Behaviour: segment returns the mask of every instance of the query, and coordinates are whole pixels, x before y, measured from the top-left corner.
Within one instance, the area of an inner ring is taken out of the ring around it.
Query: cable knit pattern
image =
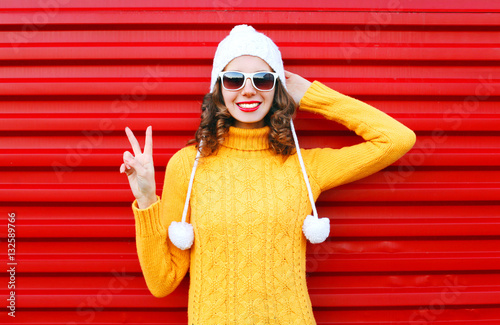
[[[180,221],[190,173],[196,152],[194,146],[186,147],[174,155],[167,166],[162,198],[147,209],[139,209],[134,201],[133,208],[136,221],[137,248],[142,270],[149,289],[157,297],[165,296],[175,289],[190,268],[189,306],[188,311],[189,325],[226,324],[316,324],[306,284],[306,241],[302,233],[302,223],[311,210],[307,192],[296,154],[285,159],[272,153],[267,142],[268,127],[247,130],[231,127],[229,133],[217,154],[200,160],[194,181],[189,217],[195,232],[194,246],[188,251],[180,251],[167,239],[166,230],[172,221]],[[324,190],[367,176],[391,164],[409,150],[416,140],[413,132],[387,115],[364,103],[334,91],[315,81],[301,101],[301,109],[321,114],[327,118],[343,124],[367,140],[357,145],[340,149],[301,149],[315,198]]]

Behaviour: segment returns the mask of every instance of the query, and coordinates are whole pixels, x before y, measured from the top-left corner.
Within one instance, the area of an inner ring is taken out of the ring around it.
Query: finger
[[[128,176],[134,173],[134,169],[133,169],[129,166],[127,164],[123,163],[120,167],[120,173],[124,173]]]
[[[152,149],[153,145],[152,136],[152,126],[149,126],[146,131],[146,136],[145,143],[144,154],[148,155],[152,157]]]
[[[292,75],[293,77],[293,73],[289,72],[290,71],[285,70],[285,78],[287,78],[287,79],[291,77]]]
[[[131,160],[135,158],[129,151],[125,151],[123,155],[123,159],[124,161],[129,160]]]
[[[132,168],[131,165],[131,161],[126,160],[125,159],[123,164],[121,164],[125,167],[124,168],[125,171],[130,169]],[[121,170],[121,165],[120,168]]]
[[[140,146],[132,131],[127,127],[126,126],[125,131],[126,133],[130,143],[134,152],[134,155],[137,156],[141,154],[142,154]]]
[[[126,168],[126,172],[131,169],[132,169],[136,171],[140,174],[146,172],[142,164],[138,161],[136,159],[129,151],[125,151],[123,155],[123,160]]]
[[[141,163],[137,162],[137,160],[135,159],[128,160],[128,159],[124,162],[126,166],[131,168],[127,168],[126,171],[128,170],[132,170],[132,169],[138,172],[138,174],[145,174],[146,172],[146,171],[142,165]]]
[[[129,177],[130,176],[135,172],[135,170],[131,168],[132,169],[125,169],[124,173]]]

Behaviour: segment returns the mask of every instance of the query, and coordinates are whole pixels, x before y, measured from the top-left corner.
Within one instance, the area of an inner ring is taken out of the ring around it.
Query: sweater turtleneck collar
[[[270,131],[269,125],[262,128],[252,129],[246,129],[233,127],[231,126],[227,135],[224,140],[223,146],[226,147],[239,150],[247,151],[266,150],[270,148],[268,139],[268,135]]]

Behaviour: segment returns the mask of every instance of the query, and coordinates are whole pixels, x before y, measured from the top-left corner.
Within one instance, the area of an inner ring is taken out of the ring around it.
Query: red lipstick
[[[240,102],[236,103],[239,109],[244,112],[252,112],[257,110],[260,106],[261,102],[257,101],[247,101],[243,102]]]

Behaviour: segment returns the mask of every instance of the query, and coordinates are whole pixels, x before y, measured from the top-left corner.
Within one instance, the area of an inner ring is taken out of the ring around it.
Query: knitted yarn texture
[[[136,201],[132,204],[136,223],[136,242],[139,260],[148,288],[154,296],[162,297],[172,293],[182,280],[189,269],[190,275],[188,310],[189,324],[201,325],[212,324],[316,324],[306,282],[306,240],[302,232],[302,225],[311,208],[301,169],[294,154],[285,160],[273,153],[268,142],[269,127],[258,129],[241,129],[232,127],[218,153],[200,160],[192,193],[188,222],[193,225],[195,234],[194,244],[190,250],[181,250],[174,246],[167,237],[167,227],[174,221],[180,221],[196,150],[193,146],[183,148],[172,157],[167,167],[161,199],[146,209],[138,209]],[[364,138],[364,143],[338,149],[324,148],[301,150],[315,199],[324,191],[369,175],[391,164],[409,150],[415,142],[415,134],[400,123],[369,105],[334,91],[318,82],[314,82],[300,102],[302,110],[320,114],[329,119],[342,124]],[[320,245],[331,245],[327,242]]]

